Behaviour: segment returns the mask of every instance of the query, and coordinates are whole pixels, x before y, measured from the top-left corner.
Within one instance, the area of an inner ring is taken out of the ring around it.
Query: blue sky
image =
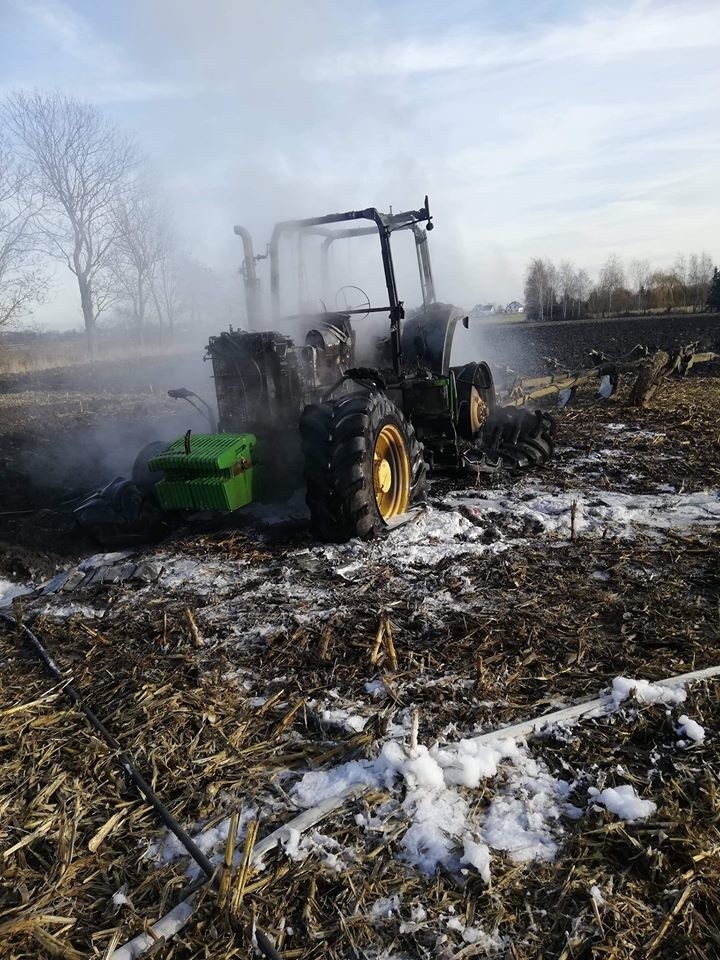
[[[521,293],[524,265],[532,254],[571,259],[594,273],[610,252],[668,265],[677,253],[705,250],[720,260],[720,122],[720,3],[716,0],[593,2],[427,0],[353,1],[137,0],[98,3],[63,0],[0,0],[0,93],[21,86],[55,87],[92,100],[137,135],[168,198],[189,249],[221,270],[232,270],[239,257],[232,224],[245,221],[261,245],[275,220],[373,204],[415,207],[429,193],[437,227],[432,239],[439,296],[468,306],[478,300],[509,299]]]

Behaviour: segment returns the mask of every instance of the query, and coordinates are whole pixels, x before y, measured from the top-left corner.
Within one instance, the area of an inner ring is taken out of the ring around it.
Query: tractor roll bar
[[[436,297],[428,246],[427,232],[414,221],[409,224],[394,228],[393,232],[400,229],[411,229],[414,236],[423,304],[424,308],[435,301]],[[322,255],[321,265],[323,286],[327,289],[329,285],[329,255],[330,247],[336,240],[374,234],[377,228],[373,226],[335,231],[320,229],[312,230],[313,233],[320,233],[325,236],[322,248]]]
[[[385,280],[388,296],[391,331],[391,343],[393,366],[396,374],[400,374],[402,354],[400,325],[404,314],[402,303],[399,299],[390,244],[391,233],[400,229],[410,229],[422,222],[427,222],[429,229],[433,228],[427,195],[422,209],[390,214],[384,214],[374,207],[302,220],[283,221],[275,225],[269,246],[271,277],[271,293],[274,316],[279,317],[280,300],[279,240],[285,232],[307,231],[334,238],[332,232],[319,229],[331,224],[360,220],[370,220],[376,225],[366,230],[371,234],[376,228],[379,235]],[[426,246],[424,260],[418,251],[418,261],[423,275],[423,262],[429,263]],[[357,235],[352,231],[339,231],[338,236],[344,234],[348,236]]]

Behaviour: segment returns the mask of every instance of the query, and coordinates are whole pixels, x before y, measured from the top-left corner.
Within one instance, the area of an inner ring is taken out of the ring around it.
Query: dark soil
[[[522,375],[543,374],[550,368],[545,359],[554,359],[571,369],[581,369],[590,365],[590,351],[602,350],[611,359],[620,359],[639,344],[671,351],[697,341],[702,349],[720,351],[720,316],[716,314],[693,315],[669,315],[584,321],[533,323],[504,323],[483,325],[478,329],[486,359],[499,366],[509,365]],[[720,364],[715,363],[711,371],[720,375]],[[701,375],[707,375],[708,369],[703,367]]]

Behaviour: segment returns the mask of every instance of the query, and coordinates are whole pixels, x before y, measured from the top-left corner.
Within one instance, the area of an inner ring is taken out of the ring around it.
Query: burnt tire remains
[[[303,452],[305,461],[306,501],[310,511],[313,534],[324,541],[344,542],[354,537],[368,539],[381,534],[387,527],[388,520],[425,499],[426,489],[426,469],[422,446],[418,441],[412,426],[393,402],[378,389],[356,393],[325,403],[311,405],[305,408],[300,423]]]
[[[548,414],[540,410],[530,411],[521,407],[496,407],[489,415],[478,436],[476,444],[488,458],[497,457],[498,468],[515,471],[543,463],[550,459],[554,452],[553,436],[555,427],[553,418]]]

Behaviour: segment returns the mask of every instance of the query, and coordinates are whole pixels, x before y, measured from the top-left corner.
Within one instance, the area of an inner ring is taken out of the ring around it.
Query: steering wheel
[[[369,314],[371,307],[371,303],[368,296],[362,288],[354,285],[344,285],[338,289],[335,295],[335,304],[339,312],[361,311],[366,307],[365,313],[361,317],[362,320]],[[351,301],[357,300],[357,293],[362,297],[362,302],[356,305],[351,305]],[[347,291],[355,291],[355,295],[348,298]],[[343,302],[342,306],[340,302],[341,295]]]

